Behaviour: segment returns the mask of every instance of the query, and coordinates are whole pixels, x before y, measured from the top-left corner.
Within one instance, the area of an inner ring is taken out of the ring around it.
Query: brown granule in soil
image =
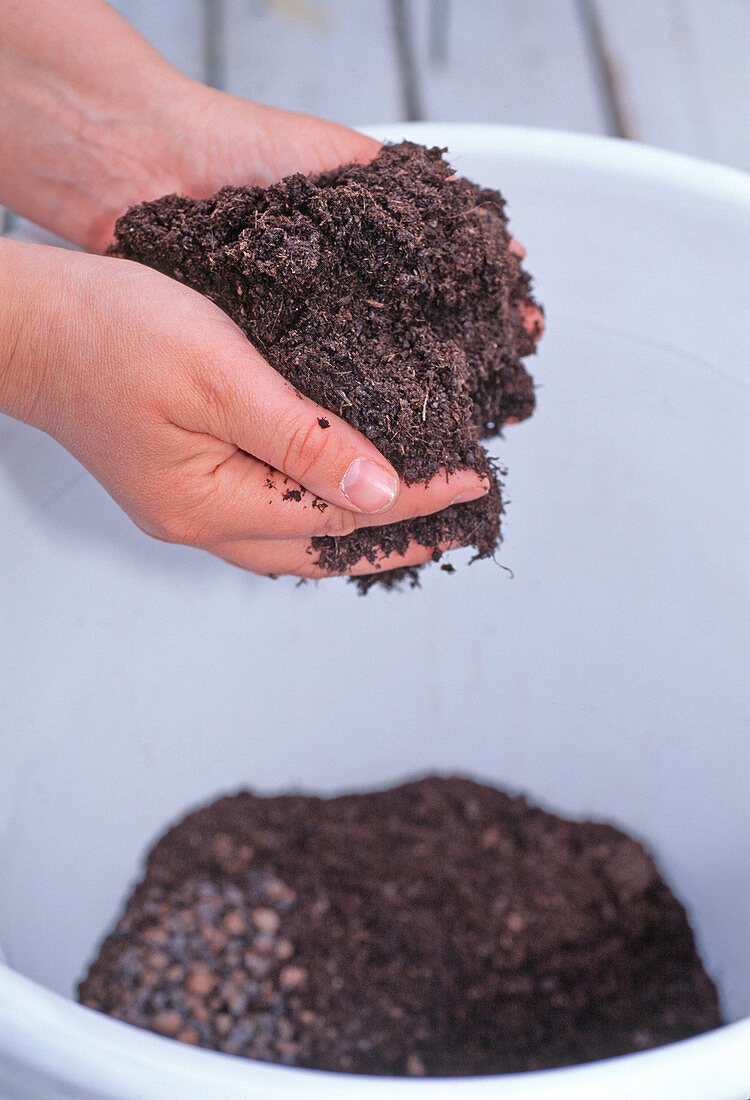
[[[406,142],[384,147],[372,163],[348,165],[315,177],[294,175],[269,188],[227,187],[203,201],[172,195],[130,209],[118,222],[111,254],[145,263],[207,295],[236,322],[267,360],[299,390],[367,435],[409,484],[424,481],[443,468],[449,473],[468,467],[490,476],[493,488],[486,498],[415,520],[357,531],[346,538],[315,537],[312,544],[324,569],[340,572],[364,557],[377,570],[384,555],[404,552],[412,541],[431,548],[451,542],[475,546],[478,558],[492,555],[500,541],[501,484],[479,440],[498,433],[508,418],[524,419],[534,408],[533,384],[520,360],[535,350],[535,338],[523,326],[522,303],[531,301],[530,280],[511,251],[502,195],[454,176],[441,151]],[[387,585],[401,572],[378,576]]]
[[[190,814],[161,838],[148,857],[145,875],[79,988],[80,1002],[135,1025],[215,1050],[278,1063],[353,1073],[453,1076],[512,1072],[566,1065],[653,1047],[716,1027],[722,1022],[715,987],[701,965],[686,915],[641,844],[607,824],[569,821],[469,779],[430,777],[384,791],[325,799],[300,794],[265,798],[244,791]]]

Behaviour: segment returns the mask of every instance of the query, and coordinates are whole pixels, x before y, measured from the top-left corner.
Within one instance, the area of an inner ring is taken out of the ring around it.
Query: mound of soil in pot
[[[434,548],[451,542],[475,546],[479,558],[492,555],[500,540],[501,485],[480,439],[499,432],[506,420],[529,417],[534,405],[533,383],[520,360],[534,351],[536,333],[524,327],[525,303],[532,304],[530,280],[510,245],[502,195],[455,176],[439,150],[406,143],[384,147],[372,163],[348,165],[314,177],[294,175],[269,188],[227,187],[203,201],[172,195],[130,209],[118,222],[111,254],[140,261],[190,285],[220,305],[275,368],[306,395],[351,423],[373,441],[408,484],[427,480],[438,472],[471,468],[488,475],[493,487],[486,498],[407,522],[360,530],[345,538],[315,537],[313,549],[322,568],[338,572],[364,558],[377,570],[386,554],[405,551],[411,542]],[[394,573],[382,573],[378,579],[392,584]]]
[[[525,800],[463,778],[428,777],[391,790],[324,799],[300,794],[265,798],[244,791],[188,815],[159,841],[148,856],[145,874],[79,988],[81,1002],[125,1021],[192,1044],[270,1062],[354,1073],[413,1075],[475,1075],[562,1066],[649,1048],[720,1025],[716,989],[701,965],[686,915],[642,845],[608,824],[570,821],[532,806]]]

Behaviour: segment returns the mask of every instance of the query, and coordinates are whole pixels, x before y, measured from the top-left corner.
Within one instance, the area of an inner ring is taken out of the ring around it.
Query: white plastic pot
[[[750,1093],[750,543],[750,333],[750,181],[739,173],[620,142],[561,134],[478,126],[389,127],[387,134],[449,146],[456,169],[507,194],[513,232],[526,244],[549,326],[534,367],[539,407],[531,421],[509,429],[495,451],[508,468],[505,540],[497,564],[484,561],[450,575],[426,570],[421,591],[357,593],[341,581],[303,586],[248,577],[199,552],[149,541],[70,456],[47,438],[14,422],[0,421],[0,691],[0,940],[8,965],[0,967],[0,1095],[5,1099],[185,1100],[440,1100],[633,1100],[744,1100]],[[197,803],[246,785],[266,793],[296,787],[322,792],[377,786],[431,770],[458,771],[521,790],[560,812],[612,820],[647,840],[691,914],[707,967],[718,983],[729,1024],[715,1032],[650,1052],[559,1071],[444,1081],[338,1076],[265,1065],[190,1048],[83,1009],[72,1000],[73,989],[132,884],[148,844],[172,820]]]

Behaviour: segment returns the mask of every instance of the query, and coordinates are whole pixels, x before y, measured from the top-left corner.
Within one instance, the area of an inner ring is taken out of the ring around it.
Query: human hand
[[[311,535],[345,535],[361,526],[394,522],[442,509],[463,493],[473,498],[484,494],[485,485],[475,471],[461,471],[423,485],[400,486],[396,474],[375,447],[344,422],[300,395],[265,362],[226,315],[201,295],[145,267],[130,262],[0,241],[0,283],[11,290],[0,306],[0,409],[52,434],[87,467],[143,531],[157,538],[203,548],[252,572],[322,577],[310,548]],[[404,556],[382,562],[382,569],[418,564],[431,558],[431,550],[416,545]],[[352,574],[373,572],[365,560],[352,568]]]
[[[336,124],[258,105],[215,91],[179,73],[103,0],[79,0],[72,6],[57,0],[4,0],[0,7],[0,203],[90,251],[103,252],[111,241],[115,220],[128,206],[175,191],[197,197],[208,195],[226,183],[267,185],[292,171],[315,172],[349,161],[371,159],[379,147],[372,139]]]
[[[345,534],[360,525],[390,523],[442,509],[465,492],[479,496],[484,486],[475,472],[464,471],[426,485],[398,486],[392,469],[375,448],[345,424],[297,395],[259,356],[227,318],[205,300],[159,276],[117,261],[25,255],[22,261],[41,268],[29,283],[35,308],[26,310],[27,353],[16,353],[5,380],[6,410],[47,430],[81,459],[144,530],[159,537],[201,546],[254,571],[317,575],[308,544],[311,535]],[[369,160],[380,146],[372,139],[332,123],[253,104],[207,88],[179,74],[100,0],[81,0],[60,25],[60,0],[7,0],[0,11],[6,61],[6,92],[0,80],[0,177],[7,205],[91,251],[102,252],[110,242],[115,219],[128,205],[174,191],[201,197],[228,183],[266,185],[293,171],[317,172],[351,160]],[[357,503],[351,485],[345,494],[341,478],[355,459],[375,461],[382,487],[396,487],[390,506],[372,490]],[[417,564],[432,555],[421,546],[380,568]],[[282,472],[269,487],[265,462]],[[45,333],[45,311],[56,301],[56,312]],[[300,502],[294,500],[298,482],[309,491]],[[364,562],[353,572],[372,572]]]

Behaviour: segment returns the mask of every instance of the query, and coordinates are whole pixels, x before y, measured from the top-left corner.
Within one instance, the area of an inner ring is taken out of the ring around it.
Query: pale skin
[[[181,75],[101,0],[0,0],[0,203],[81,246],[88,254],[0,239],[0,410],[50,433],[83,463],[143,531],[159,539],[202,548],[254,573],[321,577],[310,549],[311,535],[346,535],[358,527],[396,522],[483,495],[488,487],[475,472],[466,470],[407,487],[375,447],[346,423],[297,393],[259,354],[226,315],[201,295],[143,266],[100,255],[111,241],[115,220],[129,205],[175,191],[201,198],[227,183],[266,185],[294,171],[315,172],[376,155],[378,143],[355,131],[318,119],[265,107],[214,91]],[[384,560],[381,568],[418,564],[431,558],[431,549],[413,545],[405,555]],[[308,490],[300,503],[282,498],[290,487]],[[373,571],[364,561],[349,570],[355,574]]]

